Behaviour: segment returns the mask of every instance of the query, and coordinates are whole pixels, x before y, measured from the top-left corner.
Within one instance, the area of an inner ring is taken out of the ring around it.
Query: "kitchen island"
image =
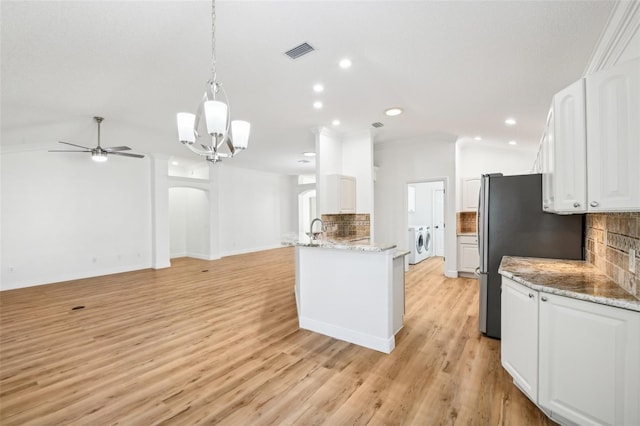
[[[373,243],[367,239],[354,241],[309,241],[296,242],[296,280],[295,289],[300,328],[309,330],[389,354],[395,347],[395,334],[403,327],[404,303],[404,256],[409,253],[395,250],[395,245]]]

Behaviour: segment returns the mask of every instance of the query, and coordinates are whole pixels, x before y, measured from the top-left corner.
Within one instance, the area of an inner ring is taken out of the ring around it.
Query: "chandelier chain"
[[[215,33],[215,20],[216,16],[215,7],[215,0],[212,0],[211,7],[211,20],[212,24],[211,29],[211,47],[212,51],[211,62],[211,83],[214,87],[216,83],[217,78],[216,65],[215,46],[216,42]],[[215,86],[214,88],[214,94],[215,92]]]

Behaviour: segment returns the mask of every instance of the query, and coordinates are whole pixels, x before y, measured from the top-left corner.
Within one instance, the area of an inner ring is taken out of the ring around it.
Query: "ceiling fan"
[[[59,141],[59,143],[74,146],[79,148],[83,148],[83,150],[49,150],[49,152],[87,152],[91,153],[92,158],[94,161],[101,162],[107,161],[107,155],[118,155],[137,158],[144,158],[144,155],[120,152],[130,150],[132,149],[126,146],[110,147],[103,148],[100,144],[100,128],[101,122],[105,119],[102,117],[93,117],[98,126],[98,145],[94,148],[87,147],[67,142]]]

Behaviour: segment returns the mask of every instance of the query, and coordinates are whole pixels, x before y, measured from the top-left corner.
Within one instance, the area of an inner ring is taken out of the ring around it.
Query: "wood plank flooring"
[[[396,337],[396,349],[388,355],[299,329],[294,296],[294,248],[284,248],[208,261],[174,258],[171,269],[139,271],[2,292],[0,298],[0,422],[4,426],[29,424],[130,425],[164,424],[169,425],[213,424],[236,425],[438,425],[443,424],[502,425],[538,425],[551,424],[537,408],[519,392],[499,363],[499,341],[482,337],[478,331],[478,293],[476,280],[444,278],[442,258],[431,258],[410,269],[406,276],[406,324]]]

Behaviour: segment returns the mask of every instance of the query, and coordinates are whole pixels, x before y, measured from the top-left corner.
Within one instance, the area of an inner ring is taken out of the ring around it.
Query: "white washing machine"
[[[431,257],[434,255],[434,248],[432,235],[431,231],[431,227],[425,225],[424,230],[424,243],[426,255],[426,258]]]
[[[428,227],[422,226],[410,226],[408,233],[408,241],[410,253],[409,256],[409,264],[416,264],[429,257],[428,252],[431,238],[428,232]]]

